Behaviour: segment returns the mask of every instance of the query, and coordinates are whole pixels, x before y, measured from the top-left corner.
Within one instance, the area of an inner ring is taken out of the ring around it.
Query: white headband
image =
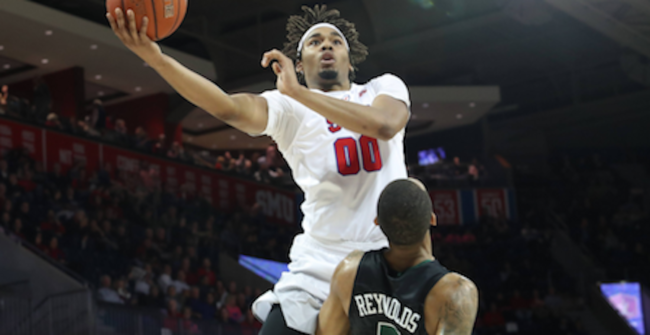
[[[328,27],[334,30],[339,33],[343,40],[347,50],[349,51],[350,49],[348,42],[343,33],[335,25],[328,23],[318,23],[306,31],[299,42],[297,51],[300,53],[303,47],[303,45],[309,37],[313,31],[319,28],[326,27]]]

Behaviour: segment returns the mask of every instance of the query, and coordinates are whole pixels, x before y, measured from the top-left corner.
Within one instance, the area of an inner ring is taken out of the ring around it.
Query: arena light
[[[53,35],[53,31],[51,30],[46,30],[45,33],[46,36],[50,36]]]
[[[236,140],[236,135],[231,135],[230,139],[231,137],[231,140],[234,140],[232,141]]]
[[[98,94],[98,96],[102,97],[103,96],[106,94],[102,91],[99,91]]]
[[[97,80],[101,80],[102,79],[102,75],[100,74],[96,75],[95,76],[96,81]]]
[[[428,109],[430,105],[428,104],[430,103],[423,103],[422,107],[426,109],[427,107]]]
[[[457,114],[456,117],[458,119],[462,119],[463,117],[463,115],[461,114]]]
[[[93,43],[90,47],[91,50],[96,50],[98,49],[98,45],[94,44]]]
[[[213,144],[212,147],[212,149],[217,149],[218,146],[215,144]]]
[[[2,45],[0,45],[0,51],[3,51],[4,50],[4,46]]]
[[[135,91],[138,92],[142,91],[142,87],[138,86],[136,88],[135,86]]]
[[[42,65],[43,64],[47,64],[49,63],[49,59],[45,58],[41,60]]]
[[[9,64],[4,64],[3,68],[6,69],[10,69],[11,67],[11,65]]]
[[[203,123],[198,123],[197,126],[199,128],[203,128]]]
[[[149,67],[149,64],[145,62],[143,64],[144,67]]]
[[[473,102],[472,101],[469,105],[470,108],[475,108],[476,106],[477,105]]]
[[[192,137],[188,137],[187,140],[188,142],[192,142],[193,140],[193,138]]]

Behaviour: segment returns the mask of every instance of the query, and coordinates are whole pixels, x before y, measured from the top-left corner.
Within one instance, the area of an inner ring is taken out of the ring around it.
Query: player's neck
[[[422,245],[412,246],[390,246],[389,250],[384,252],[384,256],[390,267],[395,271],[402,272],[425,261],[435,259],[432,254],[431,246]]]
[[[348,79],[342,82],[334,81],[321,81],[317,80],[315,81],[311,81],[307,80],[307,87],[310,89],[316,89],[320,90],[324,92],[341,91],[349,91],[351,88],[351,83]]]

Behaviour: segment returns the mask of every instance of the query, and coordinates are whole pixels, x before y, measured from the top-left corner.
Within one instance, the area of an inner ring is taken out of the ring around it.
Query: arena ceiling
[[[450,86],[498,86],[500,90],[500,103],[481,106],[490,111],[489,118],[505,118],[643,89],[646,57],[650,55],[650,14],[650,7],[638,0],[371,0],[307,1],[283,0],[191,0],[188,15],[179,32],[162,42],[166,46],[214,64],[217,82],[226,89],[233,91],[251,87],[260,90],[273,87],[273,74],[259,66],[260,55],[268,49],[281,47],[285,39],[285,27],[287,16],[300,13],[300,6],[323,3],[340,10],[343,16],[356,23],[363,42],[369,46],[371,56],[360,66],[359,83],[387,71],[397,74],[411,86],[431,87]],[[33,0],[32,1],[105,26],[104,0]],[[209,126],[204,122],[205,114],[186,107],[181,118],[189,138],[199,141],[199,137],[207,136],[206,143],[219,132],[223,138],[237,138],[230,130],[217,122]],[[415,115],[437,101],[433,96],[431,103],[420,100],[413,110]],[[461,117],[456,125],[466,124],[468,119]],[[456,107],[474,102],[467,98]]]

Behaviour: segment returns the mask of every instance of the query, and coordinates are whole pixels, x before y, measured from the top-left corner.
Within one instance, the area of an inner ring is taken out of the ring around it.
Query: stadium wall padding
[[[51,295],[66,292],[83,289],[83,285],[50,263],[2,233],[0,233],[0,285],[25,280],[29,280],[32,294],[32,306],[40,303],[43,299]]]

